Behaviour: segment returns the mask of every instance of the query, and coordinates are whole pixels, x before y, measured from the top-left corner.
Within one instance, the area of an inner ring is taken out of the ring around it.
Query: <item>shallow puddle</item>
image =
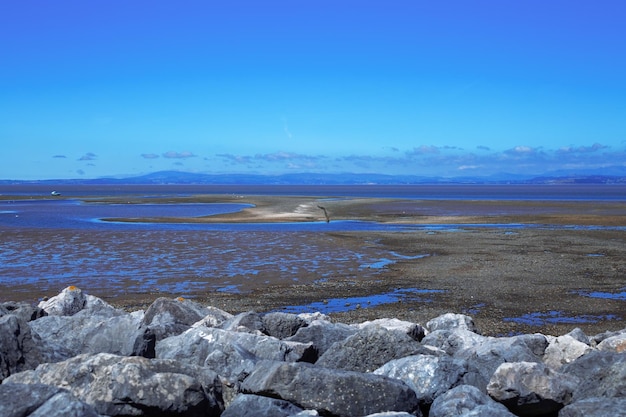
[[[547,324],[582,324],[597,323],[602,321],[617,320],[621,319],[619,316],[610,314],[608,315],[585,315],[569,316],[565,313],[561,311],[550,311],[548,312],[538,312],[525,314],[519,317],[509,318],[504,318],[503,321],[510,322],[531,326],[543,326]]]
[[[325,314],[345,312],[361,308],[369,308],[385,304],[400,302],[407,300],[423,302],[432,302],[430,295],[444,292],[444,290],[435,290],[425,289],[409,288],[407,289],[399,289],[392,292],[361,297],[355,297],[335,298],[319,302],[315,302],[307,305],[282,307],[279,311],[296,314],[320,312]]]
[[[463,311],[465,315],[466,314],[472,316],[474,316],[480,313],[482,309],[486,306],[486,303],[480,303],[472,306],[471,306]]]
[[[625,288],[618,292],[612,292],[590,291],[581,291],[575,292],[579,295],[587,297],[596,298],[606,299],[619,300],[626,300],[626,288]]]
[[[395,263],[399,260],[411,260],[424,258],[430,256],[430,254],[424,254],[409,256],[411,255],[404,255],[397,253],[399,252],[391,251],[388,253],[396,259],[392,259],[385,257],[381,258],[374,262],[361,264],[360,268],[364,268],[381,269],[387,266]]]

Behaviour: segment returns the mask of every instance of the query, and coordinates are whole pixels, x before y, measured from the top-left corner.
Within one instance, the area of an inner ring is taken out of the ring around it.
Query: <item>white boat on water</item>
[[[61,196],[61,193],[56,191],[52,191],[51,194],[53,196]]]

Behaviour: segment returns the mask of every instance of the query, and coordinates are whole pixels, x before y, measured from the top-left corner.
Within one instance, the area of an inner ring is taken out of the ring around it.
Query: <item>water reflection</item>
[[[298,280],[308,282],[330,279],[336,276],[359,278],[375,277],[380,272],[380,268],[363,268],[363,265],[376,265],[383,259],[400,260],[382,246],[372,245],[357,247],[343,239],[324,233],[300,232],[237,231],[135,230],[112,230],[98,231],[67,229],[9,229],[3,230],[0,248],[0,262],[3,266],[0,285],[20,286],[35,285],[43,292],[73,285],[90,289],[91,294],[103,291],[109,294],[159,292],[186,294],[200,290],[212,290],[234,292],[270,283],[285,284]]]
[[[382,258],[372,263],[361,264],[360,268],[366,268],[381,269],[387,266],[395,263],[398,259],[407,260],[421,259],[430,256],[430,254],[424,254],[409,256],[411,255],[403,255],[398,253],[394,251],[388,252],[396,259]]]
[[[620,292],[613,292],[591,291],[577,291],[576,294],[587,297],[604,299],[621,300],[626,300],[626,288],[622,288]]]
[[[508,318],[504,318],[503,321],[510,322],[531,326],[543,326],[547,324],[580,324],[597,323],[602,321],[615,320],[620,320],[619,316],[610,314],[608,315],[581,315],[569,316],[565,313],[561,311],[550,311],[548,312],[537,312],[525,314],[518,317]]]
[[[320,302],[316,302],[300,306],[286,306],[277,311],[297,314],[302,313],[309,313],[320,312],[326,314],[344,312],[362,308],[369,308],[385,304],[400,302],[407,300],[423,302],[432,302],[433,300],[427,295],[441,293],[445,290],[420,289],[414,288],[409,288],[405,289],[398,289],[392,292],[361,297],[354,297],[334,298]]]
[[[505,223],[474,224],[470,223],[446,224],[400,224],[350,220],[334,220],[329,223],[324,221],[284,223],[158,223],[150,222],[149,218],[168,217],[191,218],[236,212],[253,206],[249,204],[219,203],[144,204],[107,204],[85,203],[75,200],[14,200],[12,201],[0,201],[0,226],[27,228],[67,228],[89,230],[187,230],[210,231],[368,231],[410,232],[414,231],[437,232],[461,232],[468,229],[503,229],[503,233],[512,234],[521,229],[578,230],[626,230],[624,226],[556,225]],[[119,222],[102,219],[121,218],[145,219],[145,222]]]

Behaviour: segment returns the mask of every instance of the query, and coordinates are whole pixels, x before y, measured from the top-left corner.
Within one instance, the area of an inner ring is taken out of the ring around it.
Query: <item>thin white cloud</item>
[[[91,152],[89,152],[85,154],[78,159],[80,161],[88,161],[95,160],[97,157],[97,155]]]
[[[60,159],[65,159],[67,158],[66,155],[64,155],[58,154],[60,155],[55,155],[51,158]]]
[[[256,172],[279,172],[283,170],[295,170],[325,172],[361,172],[434,176],[480,175],[485,176],[497,174],[540,175],[547,173],[582,167],[599,170],[605,167],[626,166],[626,151],[611,151],[608,147],[601,144],[594,144],[567,148],[551,149],[520,144],[505,150],[494,150],[485,146],[475,146],[472,152],[456,146],[441,145],[437,146],[427,145],[418,146],[408,151],[390,152],[375,154],[327,155],[312,155],[285,151],[253,155],[221,154],[215,155],[234,170],[247,171],[252,169]]]
[[[478,165],[461,165],[463,166],[459,166],[457,169],[461,171],[468,170],[474,170],[482,168],[482,166]]]
[[[599,143],[595,143],[590,146],[580,146],[578,147],[568,146],[560,148],[557,152],[562,154],[583,153],[591,153],[608,148],[608,146]]]
[[[159,156],[158,154],[150,153],[144,153],[140,155],[145,159],[155,159],[159,158]]]
[[[258,154],[253,157],[258,160],[273,161],[302,160],[310,160],[317,159],[317,157],[313,156],[295,153],[289,152],[284,152],[280,151],[280,152],[271,153],[267,154]]]
[[[533,159],[549,157],[549,152],[545,152],[542,148],[537,148],[524,145],[520,145],[514,147],[510,149],[505,150],[502,154],[505,158],[512,159],[512,160]]]
[[[282,162],[285,163],[302,163],[302,161],[306,161],[309,163],[326,158],[322,156],[316,156],[282,151],[264,154],[257,154],[253,156],[248,155],[224,154],[216,154],[216,156],[236,164],[249,164],[253,162],[278,163]]]
[[[522,146],[517,146],[507,151],[506,152],[506,153],[515,154],[528,154],[535,153],[537,149],[527,146],[520,145]]]
[[[436,154],[440,152],[440,148],[436,146],[428,145],[421,145],[421,146],[413,148],[413,150],[406,153],[409,155],[417,155]]]
[[[283,119],[283,129],[285,133],[289,139],[292,139],[292,134],[289,129],[288,122],[287,124],[287,120],[284,116]]]
[[[284,167],[287,169],[292,171],[297,170],[309,170],[318,168],[318,164],[317,164],[313,162],[308,162],[296,163],[290,162]]]
[[[174,151],[169,151],[163,154],[164,159],[165,158],[174,159],[183,159],[190,158],[198,156],[189,151],[178,152]]]
[[[253,159],[249,156],[236,155],[234,154],[222,153],[224,154],[216,154],[217,157],[220,158],[224,159],[232,163],[237,164],[249,164],[252,160]]]

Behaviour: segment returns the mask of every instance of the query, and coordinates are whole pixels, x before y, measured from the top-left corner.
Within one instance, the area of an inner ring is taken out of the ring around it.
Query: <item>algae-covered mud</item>
[[[184,296],[232,311],[324,311],[341,320],[356,321],[393,316],[418,322],[448,312],[470,313],[483,331],[494,334],[538,331],[561,335],[578,326],[591,333],[624,328],[626,306],[623,294],[626,289],[626,203],[619,199],[427,199],[369,196],[316,195],[164,194],[85,195],[67,196],[58,197],[2,196],[0,203],[1,252],[0,300],[36,300],[75,284],[92,294],[129,309],[144,307],[160,296]]]

